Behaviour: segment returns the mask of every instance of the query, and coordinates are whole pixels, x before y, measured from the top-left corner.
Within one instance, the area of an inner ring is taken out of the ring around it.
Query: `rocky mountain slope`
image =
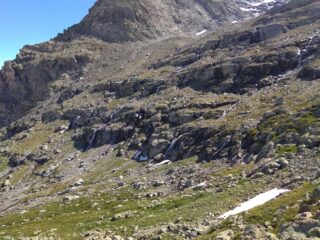
[[[232,1],[196,0],[119,1],[99,0],[82,21],[50,41],[32,46],[25,46],[14,61],[6,63],[0,73],[0,185],[0,239],[27,239],[31,237],[61,239],[278,239],[320,239],[319,199],[320,105],[319,99],[320,59],[320,2],[315,0],[271,1],[236,0]],[[218,217],[242,202],[274,188],[291,190],[264,205],[225,219]]]
[[[239,6],[253,4],[249,2],[232,0],[234,1],[194,0],[190,1],[163,0],[150,1],[144,0],[117,1],[109,0],[110,1],[103,0],[97,2],[90,12],[79,24],[74,26],[67,30],[64,34],[60,35],[58,39],[66,39],[70,40],[78,35],[87,35],[97,37],[109,42],[122,42],[142,40],[177,35],[196,34],[204,29],[211,30],[225,22],[237,21],[253,15],[252,11],[248,11],[243,8],[239,10]],[[256,5],[266,7],[266,4]]]
[[[96,42],[100,39],[109,43],[126,42],[132,42],[170,37],[179,35],[187,37],[193,37],[198,34],[214,29],[226,22],[233,22],[248,18],[254,14],[249,11],[243,11],[238,8],[244,4],[253,4],[242,1],[184,1],[166,0],[150,1],[142,0],[126,1],[101,0],[96,3],[82,22],[66,30],[63,34],[59,34],[55,40],[36,46],[25,46],[17,57],[15,61],[7,63],[0,74],[1,94],[1,115],[0,126],[6,125],[13,120],[22,116],[39,101],[46,99],[48,95],[48,83],[58,79],[59,75],[71,71],[73,75],[80,75],[79,70],[95,56],[100,54],[101,43]],[[278,4],[284,0],[272,2]],[[262,3],[255,6],[267,6]]]

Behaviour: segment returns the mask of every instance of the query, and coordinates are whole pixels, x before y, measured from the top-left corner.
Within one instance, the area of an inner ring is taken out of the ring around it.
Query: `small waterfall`
[[[168,160],[168,158],[172,152],[176,144],[185,134],[183,134],[178,137],[174,139],[173,139],[168,148],[165,154],[164,159],[167,160]]]
[[[240,102],[235,103],[237,104],[233,104],[228,108],[224,110],[220,118],[221,119],[222,119],[236,106],[238,106],[236,105]]]
[[[309,41],[307,45],[301,50],[302,49],[299,49],[297,55],[298,53],[299,58],[298,59],[298,68],[300,68],[302,66],[303,60],[304,55],[308,53],[308,47],[309,49],[312,45],[312,43],[315,37],[317,37],[319,33],[319,30],[317,30],[313,32],[309,37]]]
[[[88,145],[85,149],[85,151],[86,151],[92,148],[94,140],[95,140],[97,131],[99,130],[95,129],[90,140]]]
[[[302,52],[299,48],[297,53],[298,57],[298,68],[300,68],[302,64]]]
[[[312,43],[309,43],[306,47],[301,50],[299,48],[298,55],[298,65],[297,67],[298,69],[301,68],[301,67],[303,63],[304,58],[308,51],[307,50],[307,49],[310,45]]]
[[[69,129],[73,129],[75,127],[76,123],[81,117],[79,114],[78,116],[74,118],[68,128]]]
[[[226,108],[223,112],[223,113],[221,117],[222,118],[224,118],[227,114],[227,110]]]
[[[111,116],[111,120],[114,120],[115,115],[121,111],[124,107],[125,106],[123,106],[119,107],[116,111],[113,112]]]
[[[293,70],[291,70],[287,72],[284,74],[279,75],[276,81],[280,81],[292,76],[293,75],[298,72],[301,68],[304,62],[306,54],[308,53],[308,48],[310,48],[314,39],[319,33],[319,31],[315,31],[314,33],[310,35],[308,44],[307,44],[302,48],[301,49],[299,48],[297,52],[298,62],[297,67]]]
[[[157,96],[159,94],[161,86],[158,86],[156,92]]]

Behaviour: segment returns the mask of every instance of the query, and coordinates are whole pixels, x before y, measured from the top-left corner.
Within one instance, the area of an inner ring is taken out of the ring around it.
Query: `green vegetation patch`
[[[81,233],[91,230],[100,229],[108,229],[122,235],[132,236],[134,230],[137,226],[141,229],[164,225],[174,221],[180,217],[185,221],[195,223],[209,212],[225,211],[239,203],[245,198],[251,195],[261,187],[259,184],[252,185],[248,182],[236,186],[232,188],[225,188],[225,191],[219,193],[203,191],[188,191],[182,192],[169,196],[164,196],[152,198],[143,197],[145,192],[137,191],[127,187],[116,190],[111,190],[107,193],[95,194],[89,197],[83,197],[79,199],[65,203],[59,202],[54,202],[42,207],[37,207],[23,214],[13,214],[0,218],[0,232],[14,237],[25,236],[32,236],[33,233],[40,230],[44,234],[49,234],[52,229],[56,229],[57,236],[70,239],[81,239]],[[126,218],[122,218],[116,221],[111,221],[111,218],[116,214],[126,213],[130,211],[130,216]]]
[[[294,145],[282,145],[279,147],[278,148],[276,151],[277,154],[282,155],[280,154],[293,153],[297,153],[297,146],[293,144]]]
[[[0,173],[7,169],[8,167],[8,159],[6,157],[0,156]]]
[[[289,222],[294,220],[299,211],[299,205],[297,205],[297,201],[305,199],[306,195],[314,190],[318,185],[318,184],[307,183],[302,186],[285,194],[284,194],[277,198],[260,206],[256,207],[252,209],[248,212],[243,214],[244,221],[245,225],[256,224],[264,225],[266,222],[270,222],[272,224],[274,233],[278,233],[280,229],[281,225]],[[213,239],[221,232],[228,229],[233,229],[234,222],[228,218],[228,219],[223,220],[217,228],[214,228],[210,234],[199,237],[198,240]],[[239,239],[240,235],[240,232],[235,232],[236,235],[234,239]],[[320,209],[312,209],[315,211]],[[276,216],[276,221],[273,220]]]

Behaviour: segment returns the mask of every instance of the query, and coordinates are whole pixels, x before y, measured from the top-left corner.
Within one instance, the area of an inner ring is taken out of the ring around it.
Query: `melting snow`
[[[192,187],[192,189],[200,188],[208,186],[207,185],[207,181],[205,181]]]
[[[197,33],[196,32],[196,36],[199,36],[204,34],[207,33],[207,30],[205,29],[201,31]]]
[[[240,9],[243,11],[250,12],[254,9],[251,9],[240,7]]]
[[[154,166],[156,167],[159,166],[167,164],[171,164],[172,162],[169,160],[165,160],[161,162],[153,165]]]
[[[262,1],[253,2],[245,1],[243,2],[252,6],[256,6],[254,7],[260,6],[264,4],[275,3],[278,1],[276,0],[264,0]]]
[[[225,219],[229,217],[229,216],[236,215],[240,213],[245,212],[257,206],[258,206],[262,205],[271,200],[275,198],[281,194],[290,191],[287,189],[279,189],[275,188],[267,192],[260,194],[253,198],[239,205],[239,206],[232,210],[225,213],[218,218],[223,219]]]

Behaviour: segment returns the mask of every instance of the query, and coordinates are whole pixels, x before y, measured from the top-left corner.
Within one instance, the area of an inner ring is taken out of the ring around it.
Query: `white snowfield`
[[[279,3],[284,3],[288,1],[289,0],[237,0],[238,3],[240,3],[240,10],[246,12],[251,12],[253,15],[258,16],[264,12],[264,11],[269,10],[275,5]]]
[[[257,7],[258,6],[262,6],[260,5],[274,3],[278,2],[278,0],[265,0],[261,1],[261,0],[259,1],[250,1],[252,2],[248,1],[242,1],[245,3],[249,5]]]
[[[239,206],[232,210],[225,213],[218,218],[221,219],[225,219],[229,217],[229,216],[236,215],[240,213],[245,212],[257,206],[258,206],[262,205],[269,201],[286,192],[291,191],[287,189],[279,189],[275,188],[267,192],[260,194],[253,198],[239,205]]]

